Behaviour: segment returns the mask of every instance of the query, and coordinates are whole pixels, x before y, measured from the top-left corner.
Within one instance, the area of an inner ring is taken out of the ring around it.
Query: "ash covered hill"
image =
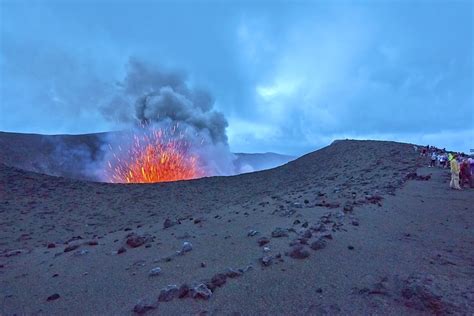
[[[412,145],[377,141],[340,141],[274,169],[228,177],[215,177],[186,181],[144,185],[96,183],[38,174],[0,164],[0,270],[2,302],[0,308],[1,314],[81,314],[128,315],[133,311],[150,315],[175,314],[313,315],[318,314],[471,314],[474,310],[470,297],[473,292],[474,228],[474,191],[452,191],[447,188],[448,170],[422,168],[427,162],[413,151]],[[407,175],[415,171],[432,177],[427,181],[407,181]]]
[[[0,162],[6,165],[26,170],[55,176],[59,176],[92,181],[97,181],[93,169],[97,169],[97,162],[101,160],[107,145],[106,139],[112,135],[120,132],[99,133],[78,135],[49,135],[0,132]],[[236,174],[273,168],[284,164],[294,159],[295,157],[273,153],[235,153],[234,168]]]

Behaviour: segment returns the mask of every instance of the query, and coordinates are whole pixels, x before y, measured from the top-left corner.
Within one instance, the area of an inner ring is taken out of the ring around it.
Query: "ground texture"
[[[135,313],[157,314],[213,315],[430,314],[474,314],[474,190],[452,191],[448,187],[449,174],[447,170],[426,167],[427,162],[416,154],[411,145],[391,142],[363,141],[339,141],[329,146],[276,169],[230,177],[216,177],[182,182],[148,185],[124,185],[95,183],[41,175],[0,164],[0,315],[127,315]]]

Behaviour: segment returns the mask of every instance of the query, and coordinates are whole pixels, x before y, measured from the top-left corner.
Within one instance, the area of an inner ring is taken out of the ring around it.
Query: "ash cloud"
[[[186,76],[179,72],[166,72],[148,65],[135,59],[130,59],[128,66],[128,71],[124,80],[118,84],[119,90],[110,103],[102,108],[102,112],[106,118],[114,122],[136,126],[164,123],[172,123],[191,128],[200,134],[208,135],[214,145],[221,144],[227,145],[227,139],[226,130],[228,123],[223,114],[213,109],[215,99],[206,91],[189,88],[186,82]]]
[[[191,147],[189,151],[198,156],[207,175],[231,175],[236,173],[234,164],[235,156],[230,152],[226,130],[228,122],[222,113],[214,109],[214,99],[210,93],[204,90],[191,88],[184,73],[165,71],[135,59],[131,59],[128,64],[125,78],[117,84],[118,88],[117,92],[106,105],[102,107],[101,111],[105,118],[117,124],[118,127],[125,127],[134,133],[141,133],[140,129],[147,126],[168,128],[170,126],[177,127],[180,135],[184,134]],[[105,141],[113,147],[124,144],[123,134],[118,138],[112,135]],[[109,159],[106,153],[105,159]]]

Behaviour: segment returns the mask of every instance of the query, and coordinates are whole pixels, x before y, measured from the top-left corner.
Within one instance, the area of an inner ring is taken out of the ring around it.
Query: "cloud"
[[[445,7],[438,4],[435,9],[429,8],[420,20],[420,15],[426,8],[419,6],[411,11],[403,22],[396,18],[397,11],[405,11],[408,7],[394,6],[393,12],[375,7],[356,10],[347,7],[335,5],[325,16],[304,13],[282,33],[274,34],[265,27],[259,30],[253,46],[246,42],[246,47],[259,47],[259,43],[272,42],[277,52],[266,62],[273,66],[263,70],[254,87],[254,100],[258,116],[254,117],[261,125],[273,127],[273,135],[281,135],[262,142],[262,146],[288,141],[289,137],[305,141],[308,149],[328,142],[326,138],[344,134],[350,138],[360,135],[371,135],[376,138],[381,135],[395,139],[423,140],[430,139],[423,135],[435,135],[444,140],[454,135],[474,125],[473,95],[472,91],[473,77],[472,48],[459,38],[467,39],[472,32],[460,27],[472,22],[463,19],[458,27],[459,37],[454,43],[439,25],[439,21],[446,17]],[[452,139],[452,146],[467,146],[465,142]],[[249,66],[259,59],[254,48]],[[262,56],[270,57],[263,48]],[[452,46],[446,48],[448,41]]]

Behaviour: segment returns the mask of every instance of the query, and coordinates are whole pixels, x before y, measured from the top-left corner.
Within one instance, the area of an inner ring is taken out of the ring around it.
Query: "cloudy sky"
[[[189,85],[208,90],[214,97],[215,107],[225,115],[229,123],[227,131],[231,149],[238,152],[256,152],[273,151],[291,154],[301,154],[329,144],[333,139],[348,138],[408,141],[466,151],[474,147],[473,1],[468,1],[306,1],[168,1],[51,1],[0,0],[0,131],[48,133],[84,133],[111,130],[117,127],[103,118],[99,109],[110,97],[124,76],[130,57],[140,60],[153,67],[186,73]]]

